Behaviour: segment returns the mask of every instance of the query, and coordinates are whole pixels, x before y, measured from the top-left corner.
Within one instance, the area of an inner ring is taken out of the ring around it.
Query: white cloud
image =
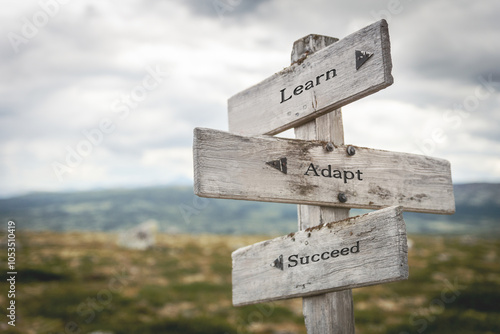
[[[18,53],[14,52],[7,37],[0,40],[0,67],[3,79],[0,83],[0,145],[1,195],[37,190],[51,190],[160,184],[189,179],[192,174],[191,144],[193,128],[197,126],[227,129],[227,99],[234,94],[259,82],[288,65],[293,41],[312,32],[343,37],[372,22],[383,13],[389,21],[395,82],[393,86],[344,108],[345,138],[352,144],[398,151],[418,151],[418,143],[426,142],[432,155],[451,159],[456,181],[500,181],[498,159],[492,157],[491,147],[499,147],[499,84],[487,99],[482,99],[469,118],[462,117],[460,123],[450,118],[455,106],[474,94],[480,83],[477,77],[491,75],[493,81],[500,82],[497,42],[500,36],[500,21],[496,18],[500,5],[497,1],[472,2],[444,0],[436,1],[401,1],[401,7],[391,14],[388,1],[279,1],[273,0],[254,2],[245,1],[220,17],[210,1],[197,8],[199,2],[123,0],[119,5],[109,1],[90,0],[62,5],[26,44],[20,44]],[[52,161],[64,161],[68,146],[74,148],[85,138],[81,131],[98,128],[101,120],[109,117],[115,127],[80,165],[66,174],[64,182],[58,182],[51,167]],[[111,110],[113,102],[133,92],[147,74],[146,67],[158,66],[169,73],[158,87],[147,92],[147,96],[124,120]],[[22,34],[24,16],[33,22],[33,15],[42,10],[39,4],[22,2],[9,5],[0,14],[4,38],[10,32]],[[431,147],[430,141],[436,129],[442,129],[445,139]]]

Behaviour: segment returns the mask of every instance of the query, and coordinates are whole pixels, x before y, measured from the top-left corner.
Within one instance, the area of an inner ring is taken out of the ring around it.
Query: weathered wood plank
[[[276,134],[290,128],[295,127],[328,112],[387,87],[393,83],[388,26],[384,19],[356,32],[337,42],[314,53],[256,85],[233,96],[228,101],[229,132],[247,135]],[[356,55],[368,60],[357,69]],[[368,52],[364,56],[359,56],[355,51]]]
[[[328,292],[402,280],[408,277],[406,230],[401,207],[391,207],[337,222],[328,223],[267,241],[262,242],[236,250],[232,255],[233,265],[232,277],[233,283],[233,304],[237,306],[288,298],[310,296]]]
[[[356,154],[348,156],[346,146],[334,147],[333,151],[329,152],[327,143],[320,141],[308,141],[270,137],[246,137],[215,130],[197,128],[194,132],[194,161],[195,193],[199,196],[221,198],[330,206],[337,207],[375,209],[395,205],[402,205],[405,211],[411,211],[444,214],[452,214],[455,209],[450,167],[449,161],[414,154],[398,153],[353,146]],[[345,194],[345,202],[340,202],[339,193]]]

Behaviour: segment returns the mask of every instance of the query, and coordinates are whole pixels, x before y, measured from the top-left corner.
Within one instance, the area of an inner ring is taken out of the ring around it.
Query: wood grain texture
[[[295,41],[292,49],[291,56],[291,64],[301,62],[308,56],[338,41],[338,38],[328,36],[313,34],[311,34],[306,36]]]
[[[451,214],[455,211],[450,165],[446,160],[411,154],[391,152],[360,147],[355,147],[356,152],[354,156],[347,155],[345,146],[336,147],[331,153],[326,150],[326,142],[277,138],[265,136],[259,137],[246,137],[215,130],[197,128],[194,132],[194,170],[196,195],[206,197],[304,204],[351,208],[378,209],[395,205],[402,205],[405,211]],[[280,158],[287,158],[287,174],[280,171],[265,163]],[[341,203],[338,198],[339,191],[347,195],[347,202]],[[343,178],[325,177],[321,175],[329,175],[329,164],[333,173]],[[311,163],[319,177],[311,170]]]
[[[354,309],[352,294],[352,289],[328,293],[316,296],[312,296],[303,298],[303,313],[308,334],[351,334],[355,333],[355,326],[353,309]]]
[[[328,223],[267,241],[262,242],[236,250],[232,255],[233,263],[233,304],[237,306],[288,298],[316,295],[331,291],[336,291],[400,280],[408,278],[406,230],[401,207],[391,207],[337,222]],[[281,258],[282,270],[274,261]]]
[[[229,132],[247,135],[276,134],[290,128],[298,126],[335,109],[385,88],[393,83],[388,26],[386,20],[381,20],[354,33],[341,40],[310,55],[306,58],[279,72],[258,84],[235,95],[228,100]],[[355,52],[356,50],[374,53],[361,68],[357,71]],[[328,80],[326,73],[332,69],[336,70],[336,75]],[[303,86],[296,96],[293,90],[299,86]],[[308,81],[312,81],[313,86],[306,89]],[[280,92],[285,89],[284,94]]]
[[[319,295],[306,297],[303,298],[303,314],[308,334],[353,334],[355,331],[354,308],[351,288],[346,290],[330,292]],[[335,145],[339,146],[344,145],[344,138],[342,117],[342,113],[340,109],[339,109],[321,116],[312,121],[294,129],[296,138],[307,140],[319,140],[330,141]],[[299,231],[329,222],[340,221],[349,217],[349,209],[341,208],[324,207],[307,205],[298,205],[298,215]]]

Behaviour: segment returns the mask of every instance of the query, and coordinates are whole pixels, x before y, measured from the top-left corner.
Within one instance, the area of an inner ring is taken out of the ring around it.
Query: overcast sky
[[[410,0],[357,1],[211,0],[167,1],[43,0],[10,2],[0,12],[1,31],[0,48],[0,197],[35,191],[56,191],[192,183],[192,131],[196,126],[227,130],[227,98],[261,81],[290,64],[290,52],[294,40],[312,33],[342,38],[382,18],[388,21],[391,40],[394,84],[386,89],[343,108],[346,143],[386,150],[424,154],[447,159],[451,162],[454,182],[500,182],[500,2],[496,0],[471,1],[449,0],[414,1]]]

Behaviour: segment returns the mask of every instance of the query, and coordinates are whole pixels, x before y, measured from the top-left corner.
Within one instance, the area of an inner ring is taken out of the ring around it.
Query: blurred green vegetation
[[[6,199],[0,199],[0,218],[5,221],[15,220],[19,229],[66,231],[114,231],[127,229],[147,220],[157,220],[160,231],[171,233],[201,234],[206,233],[231,235],[238,234],[247,234],[274,235],[287,234],[297,229],[297,215],[296,205],[273,203],[199,198],[194,195],[192,187],[153,187],[149,188],[93,191],[67,193],[37,193]],[[408,233],[471,234],[487,236],[500,236],[500,184],[464,184],[454,186],[457,213],[449,216],[413,213],[405,213]],[[362,210],[351,210],[352,215],[361,214]]]
[[[109,233],[74,232],[70,233],[19,231],[18,236],[16,298],[17,323],[15,328],[1,323],[0,331],[7,333],[88,333],[99,330],[115,334],[182,333],[224,334],[235,333],[305,333],[300,299],[234,308],[231,303],[231,252],[237,248],[268,238],[255,236],[175,235],[160,234],[154,247],[144,252],[121,248],[116,245],[117,236]],[[456,237],[424,236],[410,235],[412,246],[409,251],[410,280],[357,289],[353,291],[357,333],[382,333],[399,334],[422,333],[500,333],[500,240],[467,236]],[[7,301],[6,272],[2,276],[0,300],[3,318]],[[1,263],[6,263],[6,251],[0,254]]]

